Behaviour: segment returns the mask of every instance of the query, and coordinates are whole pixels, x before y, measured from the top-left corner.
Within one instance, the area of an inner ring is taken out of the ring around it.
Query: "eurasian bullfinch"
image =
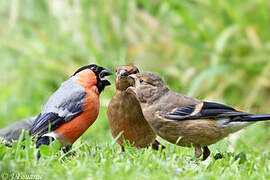
[[[138,148],[143,148],[148,147],[152,145],[152,148],[158,150],[160,143],[154,139],[156,139],[156,135],[144,117],[139,103],[134,95],[127,92],[126,93],[126,89],[133,84],[134,84],[134,80],[128,75],[135,74],[139,72],[138,68],[136,66],[129,65],[125,66],[121,66],[117,68],[116,73],[117,78],[116,79],[116,91],[109,104],[107,114],[109,121],[110,129],[112,134],[114,138],[118,138],[117,141],[121,146],[123,151],[124,151],[123,143],[123,139],[127,140],[134,146]]]
[[[66,147],[67,151],[71,146],[94,122],[98,116],[99,112],[99,96],[106,86],[110,85],[110,82],[104,77],[112,74],[110,71],[102,67],[93,64],[82,67],[75,72],[71,78],[62,83],[60,87],[49,99],[43,108],[43,110],[35,120],[30,130],[30,134],[32,138],[37,138],[36,145],[37,149],[41,144],[49,145],[50,139],[54,140],[56,139],[60,141],[62,147]]]
[[[259,121],[270,120],[270,114],[256,115],[244,112],[238,111],[235,109],[222,104],[211,102],[204,102],[194,98],[185,96],[175,92],[170,91],[163,81],[158,75],[151,73],[141,73],[134,75],[129,76],[135,79],[135,86],[127,88],[127,91],[135,95],[139,101],[145,118],[157,134],[161,137],[170,142],[181,146],[188,147],[194,146],[196,158],[199,158],[203,153],[203,161],[210,155],[209,145],[213,144],[232,133],[233,133],[255,122]]]

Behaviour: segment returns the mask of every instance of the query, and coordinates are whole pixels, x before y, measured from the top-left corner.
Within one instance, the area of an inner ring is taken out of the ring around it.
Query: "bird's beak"
[[[135,91],[135,87],[131,86],[127,88],[126,91],[126,92],[136,95]]]
[[[126,70],[122,69],[117,73],[117,77],[118,75],[119,77],[125,74],[126,72]]]
[[[104,69],[100,72],[99,77],[100,79],[105,86],[108,86],[112,84],[105,78],[105,77],[113,74],[112,73],[112,72],[106,69]]]
[[[123,69],[121,69],[121,70],[117,72],[117,80],[120,80],[121,77],[125,77],[123,76],[125,75],[127,71]]]
[[[136,80],[136,76],[137,78],[136,74],[132,74],[128,76],[130,77],[135,80]]]

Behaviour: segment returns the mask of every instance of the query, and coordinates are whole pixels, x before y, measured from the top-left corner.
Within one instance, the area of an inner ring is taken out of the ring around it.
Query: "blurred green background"
[[[264,0],[223,0],[147,0],[68,0],[57,1],[53,0],[42,1],[32,0],[10,0],[0,2],[0,127],[5,126],[19,119],[38,114],[49,97],[59,86],[64,81],[79,67],[87,64],[94,63],[101,65],[113,71],[120,65],[127,64],[135,64],[143,71],[153,71],[159,73],[165,80],[169,87],[173,90],[202,99],[214,101],[236,107],[240,110],[256,113],[270,113],[270,32],[270,1]],[[105,143],[112,140],[107,123],[106,108],[115,90],[114,84],[102,93],[101,98],[102,107],[99,118],[83,137],[90,140],[85,142]],[[249,132],[259,131],[264,132],[259,136],[251,137],[261,144],[269,143],[270,132],[267,123],[262,123],[258,126],[251,126]],[[109,79],[114,82],[115,77]]]

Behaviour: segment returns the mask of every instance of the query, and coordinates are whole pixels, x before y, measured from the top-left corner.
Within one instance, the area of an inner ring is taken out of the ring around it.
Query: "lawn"
[[[86,64],[95,63],[103,66],[114,72],[117,66],[125,64],[135,64],[143,71],[151,71],[160,74],[172,90],[204,100],[219,102],[232,106],[240,110],[255,113],[270,113],[270,33],[270,2],[266,0],[230,0],[226,1],[212,0],[151,0],[147,1],[139,0],[68,0],[57,1],[49,0],[40,1],[32,0],[0,1],[0,128],[26,117],[38,114],[49,97],[77,68]],[[128,145],[124,154],[110,134],[106,113],[108,104],[115,90],[113,83],[101,95],[101,110],[97,120],[73,146],[73,151],[68,154],[57,151],[57,145],[43,148],[41,159],[37,160],[37,151],[28,137],[25,142],[14,143],[11,148],[0,144],[0,179],[195,179],[270,179],[270,124],[262,122],[252,125],[244,130],[210,146],[211,156],[205,161],[194,159],[194,149],[175,146],[159,139],[167,148],[161,152],[150,149],[136,149]],[[215,160],[214,155],[221,153],[224,158]],[[109,78],[111,82],[115,81],[115,75]],[[24,144],[25,150],[19,147]]]

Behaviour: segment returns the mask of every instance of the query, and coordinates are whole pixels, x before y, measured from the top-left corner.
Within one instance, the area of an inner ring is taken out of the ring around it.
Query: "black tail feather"
[[[254,121],[261,121],[270,120],[270,114],[262,114],[260,115],[254,115],[240,116],[242,117],[238,120],[243,121],[251,122]]]

